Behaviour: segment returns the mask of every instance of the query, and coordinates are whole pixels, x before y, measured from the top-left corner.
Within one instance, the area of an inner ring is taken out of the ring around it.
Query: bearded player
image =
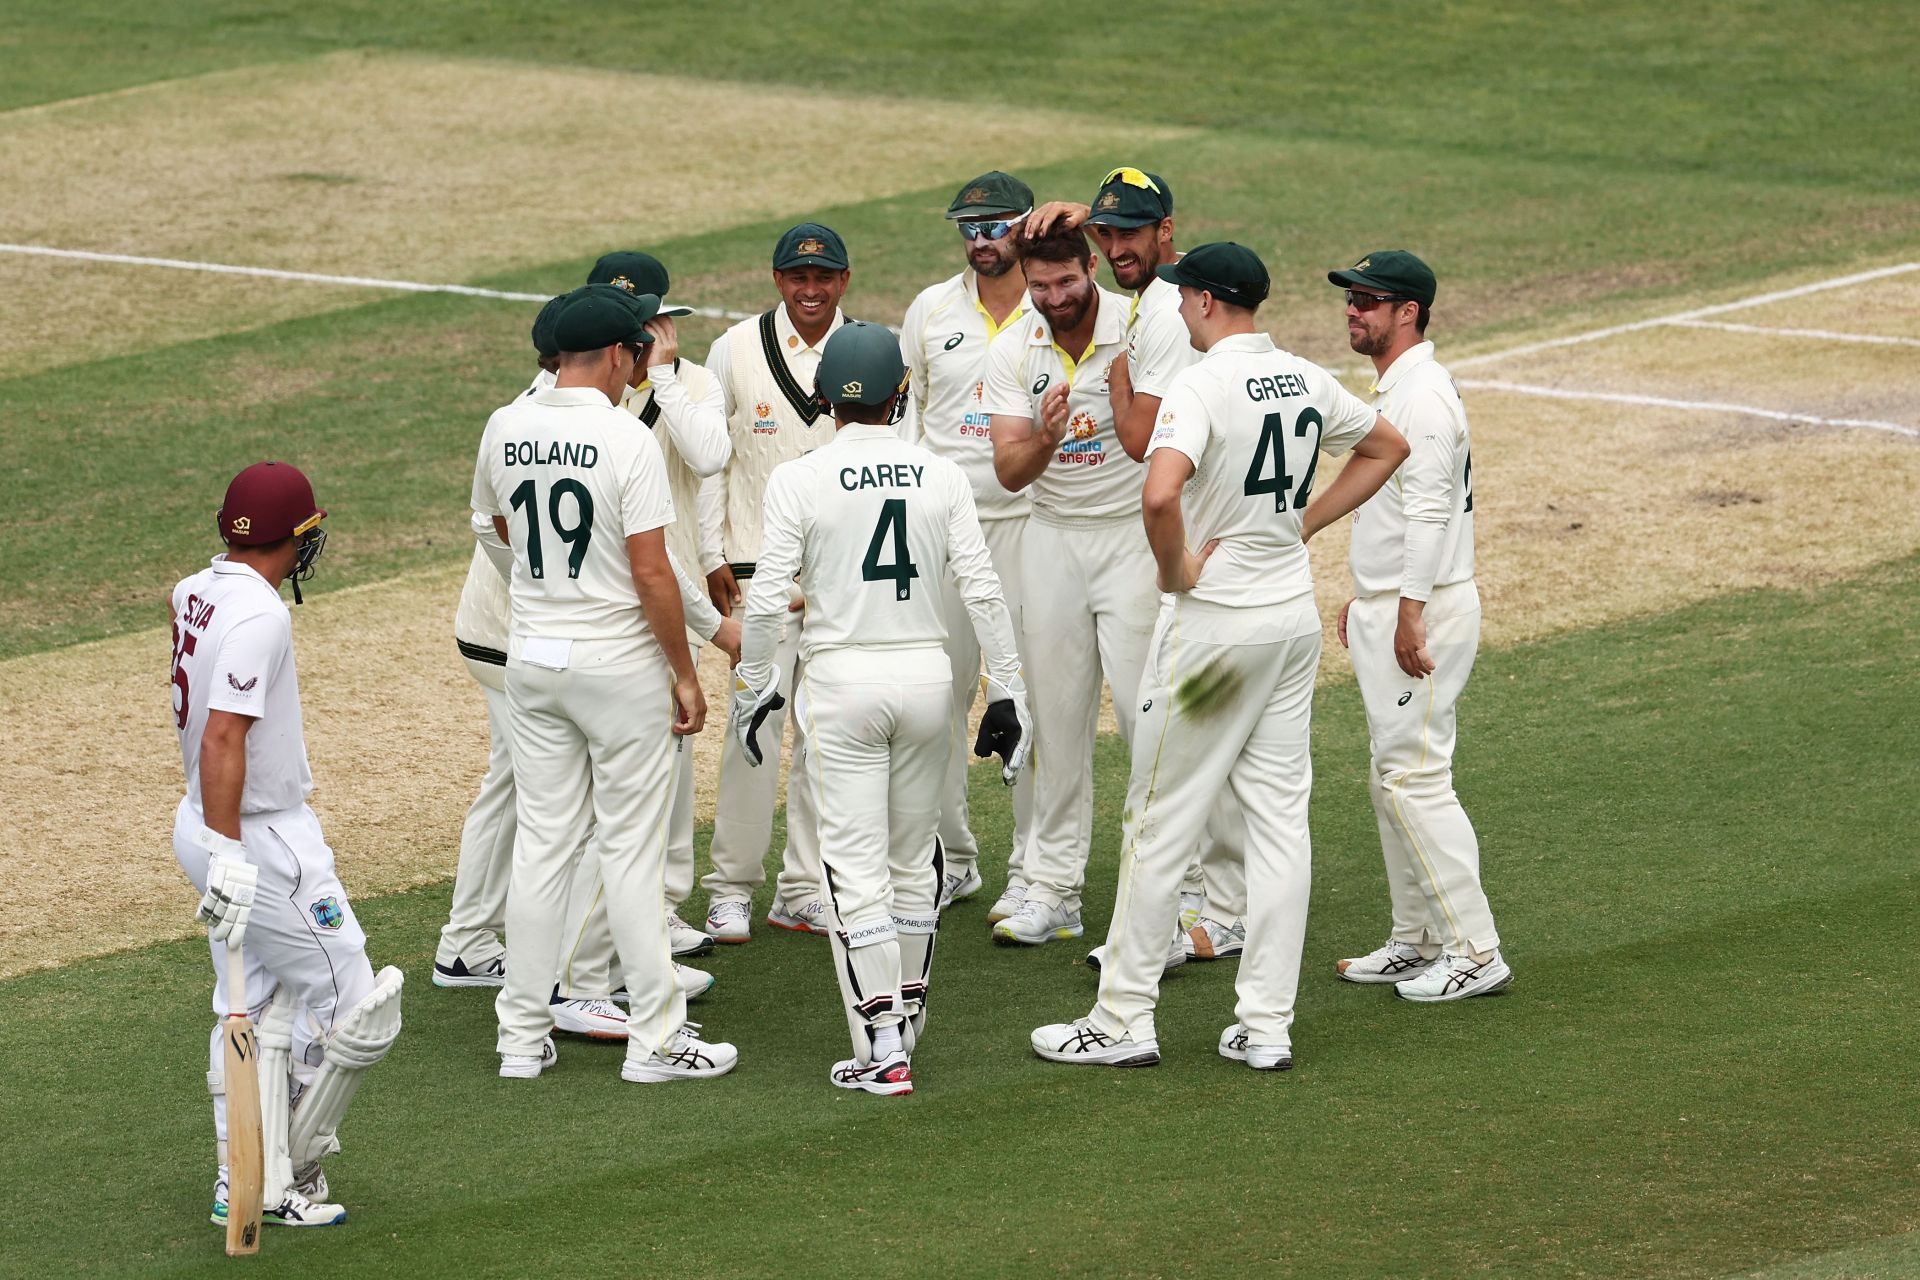
[[[288,463],[263,461],[234,477],[216,520],[227,551],[176,586],[171,597],[173,710],[185,769],[186,793],[175,814],[174,855],[202,897],[196,916],[212,928],[215,1014],[244,1006],[257,1024],[264,1159],[264,1223],[320,1227],[345,1221],[345,1208],[330,1202],[320,1159],[339,1149],[336,1128],[366,1069],[384,1057],[399,1034],[402,973],[390,966],[375,975],[366,956],[366,938],[335,872],[334,857],[306,800],[312,790],[288,610],[278,592],[291,579],[297,604],[326,539],[308,478]],[[210,1040],[209,1081],[219,1155],[212,1220],[223,1227],[227,1217],[226,1092],[220,1029]],[[223,953],[231,945],[245,952],[245,1000],[229,997]]]

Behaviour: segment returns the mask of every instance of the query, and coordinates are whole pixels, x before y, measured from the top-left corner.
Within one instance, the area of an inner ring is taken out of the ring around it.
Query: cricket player
[[[1451,764],[1456,729],[1455,706],[1473,667],[1482,616],[1474,577],[1472,470],[1467,417],[1453,381],[1424,336],[1436,291],[1435,275],[1421,259],[1403,250],[1382,250],[1327,278],[1345,289],[1349,345],[1375,365],[1376,408],[1398,425],[1410,444],[1411,455],[1390,480],[1356,512],[1349,557],[1355,596],[1340,611],[1339,638],[1348,646],[1370,728],[1371,758],[1368,780],[1386,867],[1393,923],[1387,943],[1369,954],[1338,961],[1339,976],[1353,982],[1394,984],[1397,996],[1420,1002],[1449,1001],[1496,991],[1512,981],[1481,880],[1477,835],[1453,788]]]
[[[664,531],[675,517],[658,443],[616,405],[644,353],[659,298],[596,283],[570,293],[554,324],[561,354],[555,386],[501,408],[490,418],[477,459],[471,506],[489,517],[514,553],[507,686],[517,782],[517,837],[508,903],[507,970],[497,1005],[502,1077],[535,1078],[555,1061],[552,1006],[567,892],[579,851],[590,830],[630,1001],[623,1079],[640,1082],[706,1078],[729,1072],[738,1058],[732,1045],[705,1043],[692,1034],[670,956],[663,889],[675,737],[697,733],[706,716]]]
[[[1095,1008],[1076,1022],[1036,1028],[1029,1040],[1038,1056],[1066,1063],[1143,1066],[1160,1060],[1154,1024],[1163,941],[1178,912],[1177,888],[1220,789],[1230,787],[1245,814],[1249,912],[1235,1021],[1220,1037],[1219,1052],[1263,1070],[1292,1066],[1290,1035],[1309,891],[1310,709],[1321,638],[1305,541],[1383,485],[1408,452],[1393,426],[1317,366],[1279,350],[1255,326],[1255,311],[1269,291],[1268,270],[1249,249],[1225,243],[1201,246],[1159,272],[1180,288],[1181,310],[1203,360],[1173,380],[1151,440],[1142,509],[1163,599],[1139,703],[1116,903]],[[1319,499],[1308,506],[1318,453],[1355,455]]]
[[[454,617],[455,640],[463,662],[482,691],[487,705],[490,737],[488,767],[464,821],[448,918],[437,945],[432,981],[439,987],[500,987],[504,976],[504,945],[501,941],[516,825],[514,820],[515,798],[505,683],[509,621],[508,589],[512,553],[496,536],[491,519],[473,512],[471,528],[476,544]],[[539,371],[525,395],[550,384],[560,355],[553,345],[552,326],[564,297],[555,297],[542,306],[530,330]]]
[[[229,485],[216,521],[227,552],[175,586],[171,598],[173,719],[180,741],[186,786],[174,823],[174,855],[202,898],[195,916],[211,926],[216,1016],[243,1004],[257,1025],[264,1162],[264,1223],[325,1227],[345,1220],[345,1208],[330,1202],[320,1159],[340,1149],[335,1133],[364,1071],[385,1057],[399,1033],[403,974],[391,966],[375,974],[366,956],[366,938],[336,873],[334,856],[306,799],[312,790],[288,609],[278,593],[282,582],[293,581],[296,604],[325,544],[324,518],[306,476],[286,462],[261,462],[242,470]],[[227,1118],[221,1032],[210,1039],[209,1073],[218,1155],[212,1222],[225,1227],[228,1207]],[[228,995],[225,954],[231,945],[245,954],[244,1000]]]
[[[716,608],[730,615],[741,601],[740,583],[755,574],[761,539],[762,497],[773,468],[833,439],[833,421],[812,394],[824,342],[846,322],[839,305],[850,280],[849,256],[839,234],[817,223],[801,223],[782,234],[772,255],[772,277],[782,304],[721,334],[708,355],[707,366],[721,386],[733,453],[724,471],[706,482],[699,497],[702,564]],[[753,892],[764,880],[778,781],[776,770],[755,770],[730,742],[723,744],[710,857],[714,868],[702,881],[710,894],[706,931],[722,943],[744,943],[750,938],[749,903]],[[814,810],[803,767],[790,770],[787,799],[787,844],[767,922],[777,928],[822,935],[827,933]],[[788,584],[790,613],[777,662],[792,689],[805,612],[803,597]],[[776,711],[765,726],[766,742],[778,742],[786,717]],[[804,748],[800,729],[795,730],[795,759]]]
[[[1092,252],[1083,233],[1075,228],[1017,242],[1035,316],[991,341],[982,404],[989,416],[996,475],[1008,492],[1029,492],[1033,507],[1021,542],[1024,646],[1034,697],[1034,810],[1023,870],[1027,883],[1017,902],[1002,899],[1009,912],[991,926],[996,941],[1033,945],[1082,935],[1080,892],[1092,836],[1092,760],[1102,674],[1111,688],[1120,734],[1131,742],[1139,680],[1157,602],[1152,559],[1137,516],[1145,467],[1124,455],[1115,436],[1105,373],[1125,348],[1127,300],[1098,286],[1092,278]]]
[[[1032,314],[1013,234],[1034,205],[1032,189],[1014,176],[993,170],[962,185],[944,216],[958,225],[967,265],[962,272],[921,292],[907,310],[900,337],[921,428],[920,445],[958,465],[971,483],[982,531],[1018,632],[1020,609],[1020,543],[1026,529],[1030,498],[1001,487],[994,471],[989,417],[982,404],[988,343],[1003,330],[1018,327]],[[952,660],[954,719],[939,831],[945,866],[941,905],[965,899],[979,891],[978,845],[968,823],[965,735],[974,698],[979,692],[980,654],[962,597],[951,579],[940,582],[947,621],[949,655]],[[1007,883],[1024,889],[1023,850],[1031,819],[1031,777],[1023,774],[1013,787],[1014,828]]]
[[[882,326],[850,322],[827,340],[818,368],[819,393],[834,415],[837,435],[829,444],[776,468],[767,483],[759,560],[749,596],[731,720],[744,757],[755,766],[764,758],[757,736],[781,701],[782,666],[776,662],[790,581],[796,576],[810,607],[793,714],[806,723],[806,761],[817,802],[834,963],[847,1009],[854,1054],[829,1072],[835,1086],[888,1096],[912,1093],[911,1055],[923,1033],[943,870],[936,830],[951,735],[951,674],[941,582],[955,578],[986,661],[988,707],[976,751],[1000,750],[1008,783],[1021,768],[1030,734],[1011,621],[980,530],[970,481],[957,465],[900,439],[893,429],[904,411],[910,377],[894,334]]]
[[[1119,166],[1107,172],[1090,206],[1051,201],[1030,218],[1030,234],[1052,225],[1084,226],[1096,244],[1118,287],[1131,292],[1127,352],[1111,366],[1109,381],[1116,433],[1128,457],[1144,461],[1160,402],[1173,377],[1200,359],[1180,315],[1178,290],[1156,274],[1159,267],[1176,261],[1173,189],[1164,177],[1133,166]],[[1237,957],[1244,947],[1244,822],[1229,792],[1223,791],[1194,865],[1183,882],[1181,920],[1183,959],[1212,960]],[[1090,967],[1100,967],[1100,947],[1087,957]]]

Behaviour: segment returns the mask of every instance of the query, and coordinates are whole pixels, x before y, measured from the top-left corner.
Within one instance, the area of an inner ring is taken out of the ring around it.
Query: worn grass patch
[[[251,67],[0,115],[0,167],[10,175],[0,208],[4,239],[60,247],[420,281],[448,281],[602,250],[642,235],[649,244],[766,218],[805,218],[833,205],[899,194],[989,168],[1040,164],[1108,144],[1164,139],[1181,131],[1055,111],[990,113],[944,101],[885,98],[574,68],[347,51],[305,61]],[[93,355],[104,332],[120,347],[191,338],[366,300],[366,293],[262,280],[186,280],[145,267],[20,262],[0,259],[0,375]],[[794,128],[831,146],[795,145]]]

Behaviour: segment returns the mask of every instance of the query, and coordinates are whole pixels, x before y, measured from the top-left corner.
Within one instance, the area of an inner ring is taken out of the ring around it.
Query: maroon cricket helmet
[[[310,482],[298,468],[284,462],[268,461],[251,465],[239,473],[230,484],[216,520],[223,540],[238,546],[268,545],[312,531],[328,513],[317,507]]]

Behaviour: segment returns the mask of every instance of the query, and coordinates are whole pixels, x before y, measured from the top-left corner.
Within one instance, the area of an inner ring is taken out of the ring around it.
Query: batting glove
[[[247,861],[241,843],[204,827],[195,840],[212,854],[208,864],[208,887],[196,909],[195,919],[208,926],[210,937],[233,948],[241,947],[253,907],[259,870]]]
[[[768,716],[786,705],[786,699],[777,692],[778,670],[771,673],[766,688],[757,691],[736,675],[730,718],[733,731],[745,751],[750,764],[757,767],[763,763],[763,755],[756,736]]]
[[[973,750],[981,759],[997,753],[1003,761],[1002,777],[1005,784],[1012,785],[1031,753],[1033,730],[1023,681],[1016,674],[1010,686],[1001,684],[991,677],[983,677],[988,703]]]

